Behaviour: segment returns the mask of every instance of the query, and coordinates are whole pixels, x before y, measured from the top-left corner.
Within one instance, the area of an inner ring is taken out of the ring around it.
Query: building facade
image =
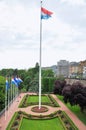
[[[79,64],[79,68],[78,72],[81,77],[83,77],[84,74],[85,76],[85,70],[86,64],[86,60],[82,61],[80,61]]]
[[[78,76],[79,63],[77,62],[70,62],[69,69],[69,77],[74,78]]]
[[[64,60],[60,60],[57,64],[58,71],[57,75],[60,76],[68,77],[69,75],[69,61]]]

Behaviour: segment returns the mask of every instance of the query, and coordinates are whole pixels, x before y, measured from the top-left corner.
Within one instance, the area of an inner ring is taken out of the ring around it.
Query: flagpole
[[[12,81],[10,82],[11,86],[11,104],[13,101],[13,96],[12,89],[13,91],[12,86]]]
[[[39,110],[41,107],[41,63],[42,51],[42,26],[41,13],[41,9],[40,10],[40,47],[39,60]],[[41,6],[42,8],[42,0],[41,2]]]
[[[7,89],[5,85],[5,121],[7,116],[6,114],[7,106]]]
[[[8,90],[8,117],[9,115],[9,88]]]

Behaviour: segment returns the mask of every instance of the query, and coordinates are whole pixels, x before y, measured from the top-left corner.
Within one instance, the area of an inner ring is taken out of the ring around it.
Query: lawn
[[[39,96],[37,95],[25,95],[19,105],[19,107],[23,107],[21,108],[33,105],[37,105],[39,102]],[[41,101],[42,105],[47,105],[55,107],[59,107],[58,103],[55,101],[51,95],[42,95],[41,97]]]
[[[64,103],[63,98],[63,96],[57,95],[58,98],[71,110],[82,122],[86,125],[86,112],[82,113],[80,110],[80,107],[78,105],[72,106],[71,107],[70,103],[66,103],[68,104]]]
[[[21,124],[20,129],[18,130],[64,130],[64,129],[59,119],[60,118],[56,118],[48,120],[30,120],[23,118]]]
[[[30,103],[39,102],[39,97],[36,95],[32,95],[27,98],[27,103]],[[45,95],[41,96],[42,98],[42,102],[46,102],[50,103],[50,99],[46,96]]]

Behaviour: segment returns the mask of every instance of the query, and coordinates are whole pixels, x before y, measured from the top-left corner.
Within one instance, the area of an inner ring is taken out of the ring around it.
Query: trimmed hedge
[[[68,124],[69,125],[71,130],[78,130],[78,129],[73,122],[69,117],[64,111],[59,110],[58,113],[58,115],[61,119],[67,129],[69,130]]]
[[[13,123],[16,118],[17,114],[17,112],[15,112],[13,116],[6,129],[6,130],[10,130]]]

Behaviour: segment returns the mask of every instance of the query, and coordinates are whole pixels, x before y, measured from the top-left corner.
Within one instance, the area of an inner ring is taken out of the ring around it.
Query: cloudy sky
[[[0,69],[5,68],[10,68],[27,69],[34,66],[36,62],[39,62],[39,56],[40,34],[40,0],[0,0]],[[44,7],[49,10],[53,12],[52,18],[51,18],[47,20],[42,20],[42,66],[47,66],[56,65],[58,61],[64,59],[64,60],[73,61],[81,61],[86,59],[86,0],[43,0],[42,5]]]

